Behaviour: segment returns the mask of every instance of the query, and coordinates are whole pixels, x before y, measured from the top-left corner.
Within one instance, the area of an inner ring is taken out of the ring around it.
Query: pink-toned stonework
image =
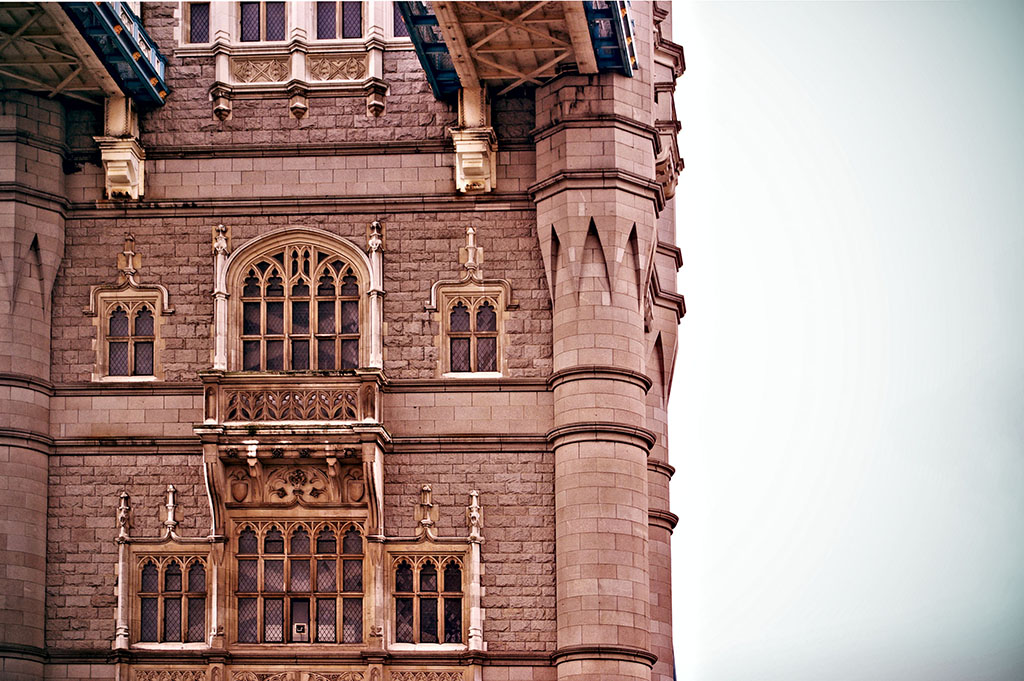
[[[683,301],[674,284],[682,260],[674,240],[674,186],[680,168],[672,90],[683,68],[681,48],[671,42],[669,2],[632,2],[632,73],[598,72],[580,53],[585,3],[539,3],[530,16],[566,46],[562,65],[512,88],[510,53],[469,51],[486,97],[468,87],[458,39],[497,12],[515,21],[532,3],[432,3],[464,87],[457,95],[437,97],[411,43],[395,32],[392,2],[362,4],[362,39],[317,42],[316,3],[284,3],[285,41],[248,43],[237,39],[242,11],[273,17],[278,3],[142,3],[140,23],[166,60],[164,105],[135,106],[113,92],[0,79],[0,677],[6,680],[235,681],[477,681],[637,679],[664,681],[674,678],[671,609],[668,401]],[[60,9],[0,7],[0,31],[9,35],[26,22],[72,38],[77,30]],[[299,527],[353,529],[359,550],[302,548]],[[359,580],[303,586],[302,569],[338,570],[358,556]],[[77,53],[90,86],[110,81],[95,56]],[[317,82],[318,54],[357,78]],[[288,292],[248,291],[242,281],[283,276]],[[100,138],[143,150],[124,167]],[[287,82],[241,82],[262,68],[286,69]],[[208,43],[189,42],[200,12],[210,12]],[[342,264],[314,282],[309,272],[333,258]],[[259,533],[258,554],[243,548],[249,530]],[[402,588],[400,569],[415,568],[416,582]],[[452,315],[459,304],[473,311],[464,323]],[[80,35],[58,49],[86,50]],[[342,14],[358,3],[321,3]]]

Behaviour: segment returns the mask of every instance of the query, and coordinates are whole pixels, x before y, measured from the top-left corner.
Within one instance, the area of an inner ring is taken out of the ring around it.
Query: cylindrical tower
[[[537,182],[532,189],[537,208],[538,236],[549,279],[553,303],[554,427],[548,436],[555,455],[555,489],[558,676],[559,680],[650,679],[655,656],[651,651],[650,626],[648,456],[656,438],[646,426],[646,398],[652,382],[645,372],[648,353],[644,327],[644,293],[658,214],[665,198],[655,179],[656,131],[654,127],[650,59],[651,5],[633,3],[637,52],[641,67],[630,77],[618,74],[566,75],[537,90]]]
[[[62,150],[64,146],[63,109],[59,101],[11,90],[0,93],[0,153],[0,180],[9,188],[0,202],[0,238],[3,255],[3,275],[0,279],[0,479],[6,487],[0,498],[0,544],[5,564],[0,569],[0,678],[11,681],[43,679],[44,617],[46,565],[47,489],[49,438],[51,288],[63,251],[64,239]]]

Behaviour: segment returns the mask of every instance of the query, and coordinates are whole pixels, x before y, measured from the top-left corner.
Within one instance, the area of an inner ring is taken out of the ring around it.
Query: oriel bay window
[[[359,528],[353,524],[325,523],[265,523],[261,525],[247,524],[238,532],[236,557],[237,641],[241,643],[363,643],[363,588],[364,542]]]
[[[395,624],[395,642],[400,643],[463,643],[463,574],[461,564],[453,557],[429,557],[423,558],[401,557],[394,562],[393,581]]]
[[[353,369],[359,366],[360,314],[360,284],[354,269],[342,259],[309,246],[291,246],[258,259],[248,267],[242,283],[241,300],[242,369],[246,371],[292,371]]]

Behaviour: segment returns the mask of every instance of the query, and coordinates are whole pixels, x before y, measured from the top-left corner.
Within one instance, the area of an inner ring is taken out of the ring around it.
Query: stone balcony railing
[[[248,426],[262,424],[276,426],[293,424],[305,426],[349,424],[363,422],[380,423],[380,386],[383,380],[379,371],[341,375],[296,373],[261,374],[246,372],[213,372],[201,373],[204,390],[204,425]]]

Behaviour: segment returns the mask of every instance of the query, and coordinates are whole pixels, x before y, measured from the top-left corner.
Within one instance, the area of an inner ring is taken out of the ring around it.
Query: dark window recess
[[[109,375],[116,376],[129,375],[129,344],[126,342],[110,342],[109,346],[108,367]]]
[[[167,592],[180,592],[182,589],[182,574],[180,566],[176,563],[171,563],[165,570],[165,581],[164,590]]]
[[[190,7],[189,16],[190,20],[189,33],[189,42],[196,43],[205,43],[209,42],[209,11],[210,7],[209,3],[190,3]]]
[[[256,2],[241,2],[240,7],[241,32],[240,36],[242,42],[254,42],[260,40],[260,3]]]
[[[308,532],[304,528],[300,528],[292,534],[291,541],[291,554],[308,554],[310,551],[310,540]]]
[[[396,642],[413,643],[413,598],[396,598]]]
[[[462,598],[444,598],[444,621],[445,643],[462,643]]]
[[[435,592],[438,590],[437,573],[436,567],[431,563],[426,563],[420,571],[420,591],[427,592]]]
[[[256,554],[258,551],[257,537],[255,531],[249,528],[245,528],[239,535],[238,550],[238,554]]]
[[[147,307],[142,307],[136,315],[135,324],[135,336],[152,336],[154,333],[154,320],[152,312]]]
[[[336,2],[316,2],[317,16],[317,38],[323,40],[336,39]]]
[[[438,622],[437,617],[437,598],[420,598],[420,643],[438,643],[437,626]]]
[[[356,528],[350,528],[345,534],[343,540],[343,547],[342,552],[345,554],[362,554],[362,541],[361,536]]]
[[[286,35],[285,2],[265,2],[266,22],[266,41],[280,41],[285,40]]]
[[[362,642],[363,638],[362,633],[362,598],[343,598],[343,629],[342,642],[347,643],[357,643]]]
[[[273,527],[267,533],[264,544],[264,552],[270,554],[284,554],[284,538],[279,528]]]
[[[358,38],[362,37],[362,2],[342,2],[342,38]]]
[[[451,350],[451,371],[456,372],[470,372],[470,338],[452,338],[450,342]]]
[[[154,593],[159,592],[159,577],[157,568],[154,563],[148,562],[144,567],[142,572],[141,587],[141,592]]]
[[[291,636],[291,640],[295,642],[309,642],[309,636],[310,608],[310,599],[302,598],[291,600],[291,617],[290,622]]]
[[[333,531],[328,528],[325,528],[318,533],[316,551],[320,554],[328,553],[333,554],[337,552],[337,545],[336,536]]]
[[[136,341],[134,348],[135,353],[133,375],[153,375],[154,365],[153,341]]]
[[[484,372],[493,372],[497,370],[496,365],[496,338],[492,337],[483,337],[477,339],[477,371]]]
[[[396,37],[409,37],[409,31],[397,2],[393,4],[394,9],[393,20],[393,35]]]
[[[411,566],[407,563],[401,563],[396,570],[396,583],[395,590],[398,592],[413,592],[413,575]]]
[[[445,566],[444,575],[444,592],[462,592],[461,568],[454,562],[450,562]]]

